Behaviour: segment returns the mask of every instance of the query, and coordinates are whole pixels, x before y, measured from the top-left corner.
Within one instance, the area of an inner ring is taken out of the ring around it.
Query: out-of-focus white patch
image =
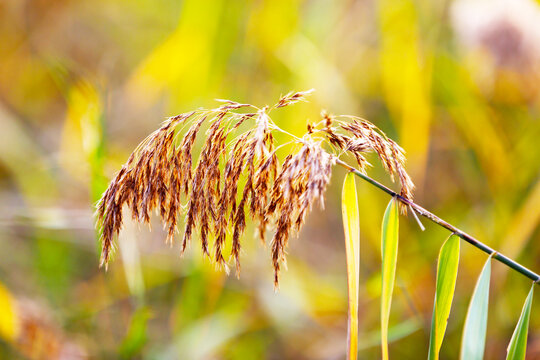
[[[458,38],[467,48],[482,48],[491,54],[499,65],[518,66],[529,65],[540,60],[540,6],[532,0],[458,0],[453,3],[451,10],[451,19],[454,30]]]

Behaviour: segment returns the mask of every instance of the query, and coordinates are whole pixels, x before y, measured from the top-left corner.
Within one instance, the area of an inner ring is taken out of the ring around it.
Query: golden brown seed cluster
[[[325,150],[324,144],[355,156],[362,171],[368,164],[363,155],[370,150],[376,152],[390,175],[397,174],[402,186],[401,194],[411,199],[413,185],[403,166],[404,161],[403,150],[368,121],[353,117],[341,118],[324,114],[320,124],[308,125],[308,133],[301,138],[291,135],[292,141],[275,148],[273,132],[283,132],[269,117],[271,111],[303,100],[311,91],[288,93],[273,106],[259,109],[251,105],[221,99],[223,106],[210,110],[200,110],[172,117],[140,144],[111,182],[97,206],[98,225],[101,231],[102,256],[101,265],[107,265],[114,246],[114,239],[122,227],[124,205],[129,208],[134,220],[149,224],[152,212],[158,213],[167,232],[167,242],[173,244],[180,216],[184,216],[184,229],[181,247],[183,253],[194,233],[198,234],[203,252],[220,267],[229,269],[223,252],[229,237],[231,242],[231,256],[234,260],[237,274],[240,270],[241,239],[246,226],[246,216],[258,222],[258,233],[263,243],[268,226],[275,228],[270,246],[277,287],[280,269],[285,260],[285,249],[290,236],[299,232],[312,205],[318,201],[323,207],[325,190],[330,180],[332,167],[338,157]],[[197,136],[204,125],[205,131],[203,147],[195,163],[192,152]],[[280,164],[277,152],[291,151]],[[245,123],[248,129],[239,134],[240,126]],[[237,112],[238,109],[256,110],[251,112]]]
[[[392,181],[394,181],[394,176],[398,176],[401,186],[401,196],[402,196],[412,201],[414,185],[404,166],[406,159],[404,155],[404,151],[397,143],[390,139],[372,123],[364,119],[353,116],[342,116],[336,117],[323,112],[324,126],[321,130],[327,134],[328,139],[332,145],[354,156],[361,170],[364,172],[369,164],[364,156],[365,152],[375,152],[379,158],[386,171],[390,174]],[[401,211],[407,211],[404,206]]]

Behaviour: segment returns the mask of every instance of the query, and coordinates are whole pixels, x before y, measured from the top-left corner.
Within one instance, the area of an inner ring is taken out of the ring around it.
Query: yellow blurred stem
[[[359,241],[360,237],[359,220],[359,214],[357,196],[354,174],[348,173],[345,179],[342,192],[342,210],[345,240],[347,269],[348,291],[348,346],[347,359],[352,360],[357,359],[358,347],[358,305],[359,291],[358,287],[359,279],[359,262],[360,264],[359,253],[360,248]]]
[[[401,144],[406,151],[409,168],[417,183],[423,183],[429,143],[429,132],[431,113],[430,96],[432,59],[428,56],[429,52],[422,51],[429,43],[423,42],[419,35],[418,15],[415,3],[410,0],[383,0],[377,4],[381,38],[380,69],[385,100],[393,117],[399,122],[399,136]],[[396,55],[400,60],[396,62]]]
[[[19,327],[17,314],[14,300],[8,289],[0,282],[0,337],[8,341],[14,341],[18,337],[19,331]]]

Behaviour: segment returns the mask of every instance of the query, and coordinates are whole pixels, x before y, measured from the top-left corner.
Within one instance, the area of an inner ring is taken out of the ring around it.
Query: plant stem
[[[409,206],[420,215],[430,220],[440,226],[445,228],[472,245],[486,253],[516,271],[522,274],[540,285],[540,276],[536,273],[486,245],[470,235],[451,224],[445,221],[412,201],[405,198],[384,185],[364,174],[355,168],[338,159],[336,163],[345,168],[359,177],[397,199],[403,203]]]

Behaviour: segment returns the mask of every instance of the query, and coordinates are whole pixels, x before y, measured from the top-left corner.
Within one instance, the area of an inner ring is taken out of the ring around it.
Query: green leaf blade
[[[360,236],[359,213],[357,195],[354,173],[348,173],[345,178],[342,193],[342,212],[345,240],[347,270],[349,311],[348,312],[348,346],[347,359],[352,360],[357,359],[358,345],[358,306],[359,290],[358,286],[359,282],[360,246]]]
[[[460,245],[460,238],[453,233],[445,242],[441,248],[438,259],[436,288],[431,328],[428,359],[439,360],[439,352],[442,345],[453,298],[457,276],[459,259]]]
[[[382,276],[381,299],[381,340],[382,360],[388,360],[388,329],[391,305],[392,295],[394,286],[398,249],[399,219],[397,201],[394,197],[388,205],[383,218],[382,229],[381,247],[382,259]]]
[[[475,287],[468,310],[463,331],[460,358],[462,360],[482,360],[485,348],[487,323],[488,317],[489,293],[490,286],[491,264],[491,255],[486,262],[482,270]]]
[[[507,360],[524,360],[525,358],[527,342],[528,328],[535,284],[534,282],[526,299],[519,319],[513,334],[511,340],[507,349]]]

